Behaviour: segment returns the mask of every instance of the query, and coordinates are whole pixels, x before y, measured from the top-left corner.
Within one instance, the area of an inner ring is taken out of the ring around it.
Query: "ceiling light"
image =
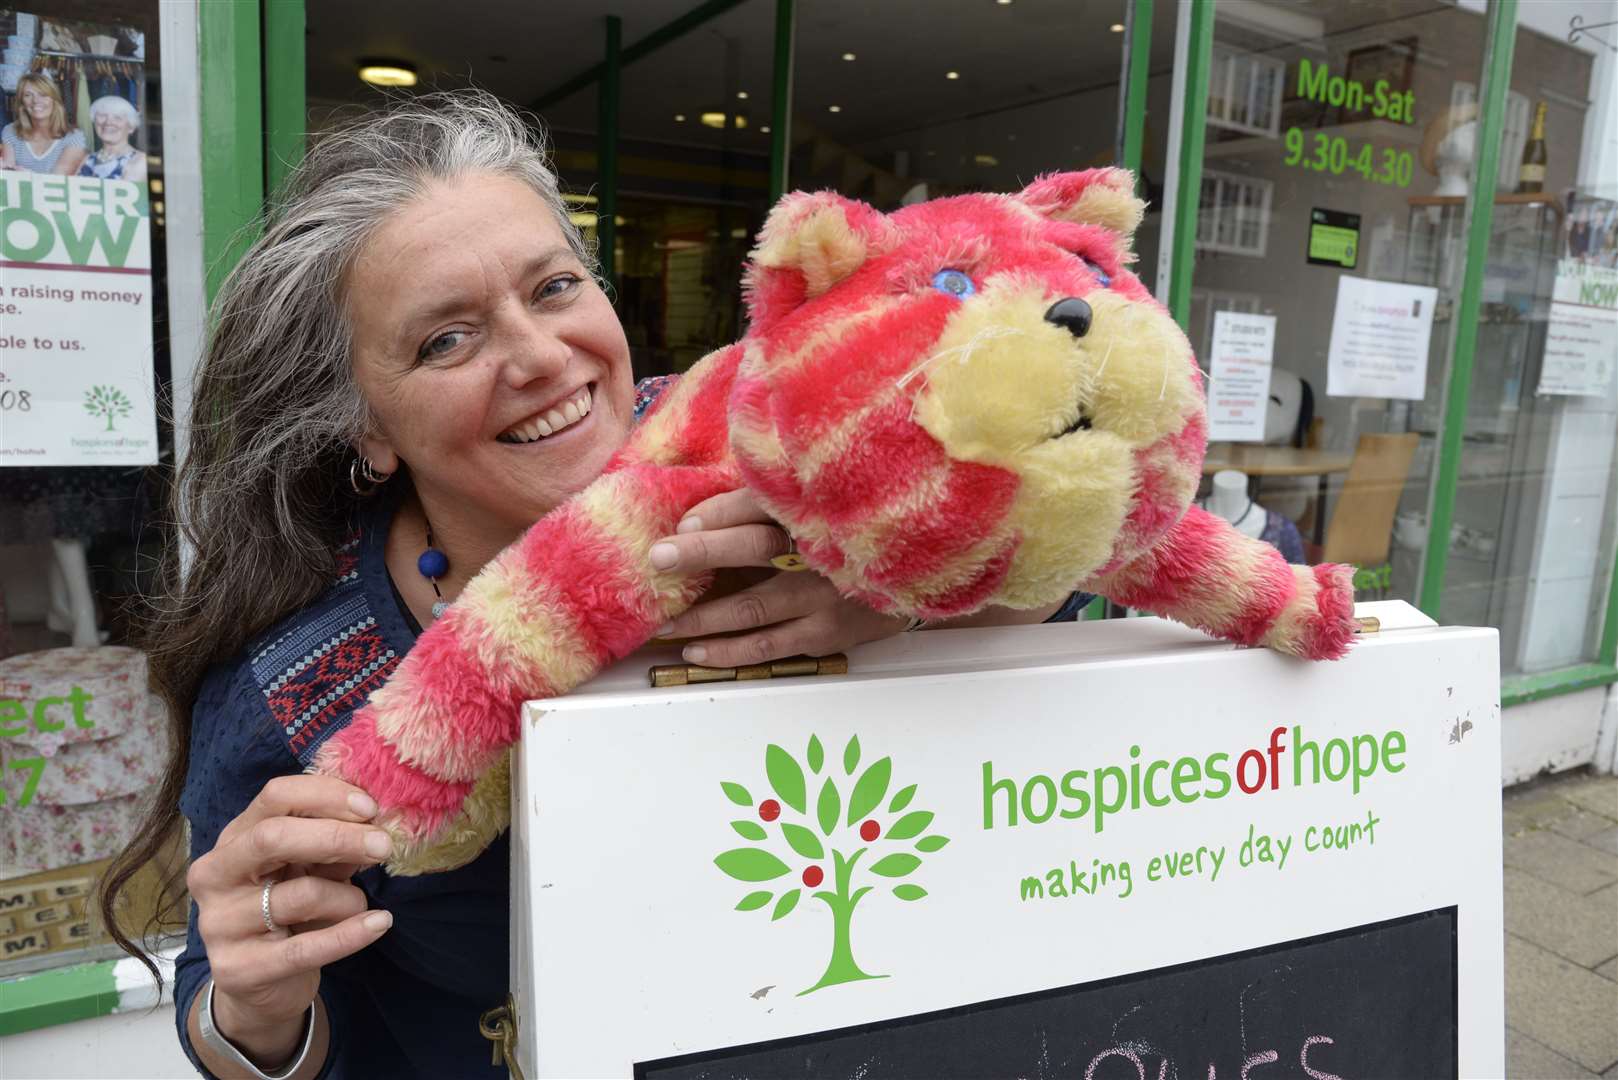
[[[415,66],[405,61],[388,59],[369,59],[360,61],[358,74],[362,81],[373,86],[400,87],[410,87],[417,84],[417,75]]]
[[[832,105],[828,107],[828,111],[832,113],[841,113],[841,105]]]
[[[976,165],[987,167],[993,167],[999,164],[998,159],[990,154],[979,153],[973,156],[973,160]]]
[[[747,228],[733,228],[730,233],[731,239],[747,239],[749,234]]]
[[[746,100],[750,97],[747,91],[743,90],[737,92],[736,96],[738,100]]]
[[[1124,24],[1120,23],[1115,23],[1110,26],[1111,32],[1118,33],[1124,32],[1125,28]]]
[[[567,202],[582,205],[596,205],[599,197],[589,194],[563,193],[562,198]]]
[[[1012,2],[1012,0],[996,0],[997,4],[1001,6],[1009,6]]]
[[[724,112],[714,111],[703,112],[700,116],[700,122],[705,126],[718,129],[723,129],[727,121],[727,116]]]
[[[676,123],[682,123],[686,121],[686,114],[675,114],[674,119]]]
[[[853,62],[856,58],[856,54],[852,52],[846,52],[842,54],[842,58],[844,61]]]
[[[569,212],[569,221],[578,228],[595,228],[598,224],[598,216],[595,212],[583,211]]]
[[[945,78],[949,80],[958,80],[960,77],[959,72],[951,70],[951,71],[946,72]]]
[[[772,130],[770,125],[763,125],[759,129],[760,133],[769,134]]]

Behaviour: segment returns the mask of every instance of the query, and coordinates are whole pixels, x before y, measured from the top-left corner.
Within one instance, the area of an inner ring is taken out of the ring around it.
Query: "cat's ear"
[[[1129,170],[1109,167],[1073,172],[1051,174],[1038,178],[1016,197],[1041,215],[1057,220],[1097,225],[1114,233],[1123,247],[1128,249],[1145,212],[1146,203],[1134,195],[1135,177]]]
[[[869,258],[890,246],[891,226],[885,216],[868,205],[828,192],[786,194],[772,209],[759,236],[745,279],[750,318],[755,324],[771,322],[798,304],[820,295],[858,270]]]

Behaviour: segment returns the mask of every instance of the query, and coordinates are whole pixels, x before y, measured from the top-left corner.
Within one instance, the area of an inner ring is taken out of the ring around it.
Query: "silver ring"
[[[266,931],[273,934],[282,931],[284,928],[275,923],[272,917],[270,904],[271,898],[271,891],[276,882],[270,881],[265,883],[261,895],[261,910],[262,918]]]

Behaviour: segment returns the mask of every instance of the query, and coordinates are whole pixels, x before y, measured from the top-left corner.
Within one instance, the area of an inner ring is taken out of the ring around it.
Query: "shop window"
[[[1498,626],[1503,675],[1536,675],[1596,660],[1614,560],[1615,517],[1618,513],[1618,186],[1609,146],[1614,119],[1613,63],[1593,40],[1568,42],[1569,21],[1583,10],[1580,4],[1551,2],[1522,6],[1505,121],[1465,427],[1461,470],[1449,536],[1428,539],[1449,544],[1441,611],[1445,621]],[[1427,208],[1440,275],[1459,258],[1459,207],[1444,202]],[[1463,104],[1476,101],[1473,86],[1460,86]]]
[[[1202,196],[1196,243],[1197,249],[1234,255],[1264,257],[1267,247],[1268,225],[1274,183],[1264,180],[1204,170],[1202,182]]]
[[[1213,47],[1210,70],[1210,87],[1207,108],[1208,125],[1237,132],[1274,138],[1279,132],[1282,81],[1285,73],[1285,63],[1276,58],[1243,52],[1217,44]]]
[[[1575,3],[1522,5],[1498,171],[1484,182],[1493,217],[1475,347],[1458,359],[1472,370],[1456,487],[1437,491],[1445,402],[1467,251],[1485,15],[1469,6],[1437,7],[1399,0],[1253,5],[1217,11],[1190,332],[1204,366],[1216,370],[1214,313],[1250,309],[1274,319],[1269,414],[1293,410],[1249,442],[1211,445],[1208,468],[1244,472],[1254,503],[1300,527],[1310,560],[1352,562],[1361,599],[1431,596],[1435,583],[1424,581],[1433,544],[1448,548],[1438,610],[1444,622],[1497,626],[1506,675],[1549,671],[1595,659],[1614,556],[1614,463],[1618,458],[1618,339],[1612,307],[1601,303],[1618,240],[1618,202],[1599,133],[1612,127],[1612,64],[1596,65],[1598,44],[1567,41]],[[1278,130],[1270,138],[1252,110],[1255,55],[1281,74]],[[1429,535],[1429,507],[1452,498],[1454,514],[1447,536]]]
[[[94,892],[108,860],[133,836],[147,797],[163,775],[170,751],[168,714],[150,685],[146,655],[133,645],[135,599],[148,592],[161,541],[160,507],[170,476],[173,437],[157,406],[169,393],[167,266],[163,110],[159,92],[159,8],[155,0],[98,3],[94,8],[46,1],[0,11],[0,134],[7,168],[0,172],[0,258],[0,537],[0,977],[117,953],[96,913]],[[157,871],[148,867],[129,889],[123,929],[138,938],[157,909]],[[31,203],[67,205],[49,217],[19,211]]]

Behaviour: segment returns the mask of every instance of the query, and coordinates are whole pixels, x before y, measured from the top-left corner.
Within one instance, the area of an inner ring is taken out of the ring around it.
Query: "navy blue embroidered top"
[[[382,499],[360,518],[355,536],[339,550],[338,576],[326,593],[261,636],[236,658],[209,670],[194,706],[189,769],[179,806],[191,825],[192,859],[211,851],[222,829],[244,809],[271,778],[303,772],[322,743],[388,678],[419,632],[389,578],[383,553],[395,503]],[[507,999],[509,963],[509,845],[505,835],[465,868],[439,874],[394,879],[376,867],[355,875],[371,906],[393,912],[394,926],[374,945],[323,969],[320,991],[331,1021],[332,1048],[323,1077],[330,1079],[489,1076],[490,1044],[478,1033],[478,1016]],[[186,948],[177,960],[174,995],[181,1043],[196,1065],[186,1026],[193,999],[211,972],[192,904]],[[643,380],[634,403],[637,419],[672,379]],[[1049,621],[1073,620],[1091,597],[1075,593]]]

